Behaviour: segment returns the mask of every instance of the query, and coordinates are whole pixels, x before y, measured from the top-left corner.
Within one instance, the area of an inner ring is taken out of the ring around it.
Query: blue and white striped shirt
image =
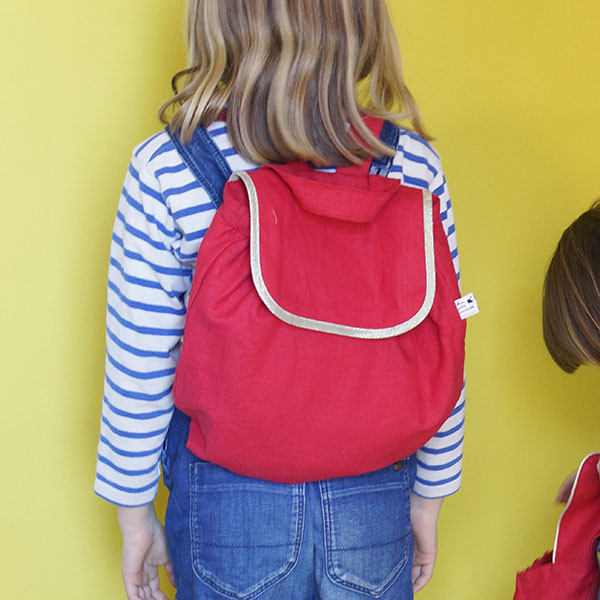
[[[108,284],[106,371],[95,489],[97,494],[115,504],[133,506],[150,503],[156,495],[160,473],[160,454],[173,409],[172,387],[184,324],[188,297],[198,248],[216,212],[209,197],[182,160],[166,132],[162,131],[138,146],[134,151],[122,191],[112,237]],[[460,487],[464,423],[464,388],[452,414],[436,435],[419,451],[415,492],[425,497],[448,496]],[[403,130],[390,175],[411,186],[428,189],[440,198],[441,219],[447,236],[457,275],[460,280],[454,220],[446,183],[438,154],[416,134]],[[247,162],[232,147],[223,121],[217,121],[207,129],[233,171],[255,169],[256,165]]]

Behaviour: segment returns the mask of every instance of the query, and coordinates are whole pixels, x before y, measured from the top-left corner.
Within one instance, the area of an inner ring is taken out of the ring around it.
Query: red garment
[[[600,535],[600,482],[597,466],[600,455],[596,453],[586,457],[580,466],[570,499],[559,521],[554,550],[537,560],[526,570],[517,575],[516,588],[514,600],[597,600],[600,581],[596,550],[597,542]]]
[[[273,314],[256,291],[262,280],[275,305],[301,318],[367,329],[390,328],[416,315],[424,303],[427,288],[424,231],[424,191],[402,185],[398,180],[366,174],[365,167],[340,168],[335,174],[315,171],[302,162],[281,166],[266,166],[250,174],[257,192],[257,242],[258,272],[251,273],[249,192],[240,180],[226,184],[224,200],[201,246],[191,292],[183,344],[174,386],[175,405],[193,418],[187,447],[197,456],[247,476],[289,483],[352,475],[375,470],[410,455],[431,438],[451,412],[462,389],[465,327],[453,303],[459,296],[454,268],[439,214],[439,200],[433,197],[433,243],[435,266],[433,305],[418,326],[400,335],[379,339],[359,339],[289,324]]]

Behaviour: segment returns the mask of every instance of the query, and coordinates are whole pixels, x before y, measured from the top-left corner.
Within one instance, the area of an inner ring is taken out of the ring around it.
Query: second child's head
[[[195,126],[207,127],[226,110],[229,136],[239,153],[255,163],[278,162],[296,159],[309,160],[318,166],[356,163],[376,154],[390,154],[391,150],[372,135],[363,122],[361,114],[394,120],[406,119],[415,130],[426,137],[413,99],[403,79],[398,45],[384,0],[189,0],[187,20],[188,68],[180,74],[181,89],[161,108],[161,118],[180,134],[184,142],[190,139]],[[363,82],[361,98],[357,90],[358,82]],[[166,116],[174,109],[171,120]]]
[[[545,278],[543,298],[543,330],[545,343],[554,361],[566,372],[572,373],[581,365],[586,363],[600,365],[600,201],[597,201],[589,210],[584,213],[564,231],[549,265]]]

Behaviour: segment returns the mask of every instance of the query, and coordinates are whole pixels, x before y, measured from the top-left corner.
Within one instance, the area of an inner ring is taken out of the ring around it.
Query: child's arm
[[[412,577],[414,592],[420,590],[431,578],[437,553],[437,523],[444,497],[453,493],[459,489],[461,479],[462,451],[464,434],[465,384],[450,416],[430,441],[417,451],[417,468],[416,479],[411,498],[411,518],[415,543]],[[401,178],[404,184],[428,190],[440,198],[440,217],[446,234],[458,281],[460,286],[460,274],[453,213],[446,181],[437,152],[414,132],[403,132],[400,138],[398,149],[389,177]]]
[[[417,453],[418,465],[415,489],[416,493],[427,498],[445,497],[455,492],[460,488],[462,471],[462,455],[464,434],[465,412],[465,386],[463,380],[463,387],[454,409],[450,416],[430,441]],[[432,165],[436,172],[435,176],[430,186],[430,190],[440,198],[440,216],[446,234],[458,281],[460,286],[460,271],[454,217],[446,180],[438,158],[437,164]]]
[[[166,539],[164,529],[157,518],[152,503],[137,507],[118,507],[118,518],[123,537],[122,574],[128,600],[169,600],[160,589],[158,573],[158,567],[164,565],[171,584],[175,585],[171,563],[168,557]]]
[[[465,385],[450,416],[431,440],[426,443],[417,453],[417,473],[414,492],[425,498],[438,498],[450,495],[458,490],[461,482],[465,408]],[[433,148],[414,133],[405,132],[401,137],[391,176],[401,177],[405,184],[427,189],[440,198],[440,216],[447,238],[457,277],[460,285],[460,272],[454,218],[449,192],[439,156]]]
[[[179,261],[172,250],[180,234],[152,169],[148,164],[157,142],[151,141],[135,153],[125,179],[112,238],[107,303],[106,371],[95,491],[105,499],[122,506],[138,506],[151,502],[156,494],[160,472],[159,462],[163,442],[173,410],[172,386],[177,358],[176,350],[183,331],[185,312],[184,296],[190,285],[192,269]]]
[[[411,494],[411,520],[414,538],[414,549],[413,564],[411,576],[413,585],[413,593],[417,592],[427,584],[432,575],[437,554],[437,523],[444,498],[432,499],[423,498],[415,494]]]
[[[106,370],[95,492],[118,506],[117,511],[123,538],[122,573],[128,600],[167,600],[158,587],[158,566],[164,565],[172,582],[172,569],[168,558],[164,528],[157,519],[152,503],[158,486],[160,454],[173,409],[172,388],[179,344],[185,319],[185,296],[191,284],[192,266],[180,259],[177,250],[182,237],[167,201],[169,189],[163,191],[155,173],[159,167],[166,172],[182,170],[171,164],[163,149],[169,143],[166,134],[158,134],[135,151],[125,179],[113,232],[108,280]],[[154,165],[154,156],[160,157],[161,164]]]

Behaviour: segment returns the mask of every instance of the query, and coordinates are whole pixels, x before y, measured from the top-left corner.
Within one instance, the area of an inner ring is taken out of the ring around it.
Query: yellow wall
[[[440,535],[440,560],[433,583],[419,596],[424,600],[498,600],[511,597],[515,573],[552,544],[558,511],[551,503],[558,485],[584,454],[600,447],[600,372],[588,368],[573,376],[563,375],[546,355],[540,334],[540,290],[545,264],[562,229],[600,193],[597,143],[600,137],[600,38],[597,34],[600,6],[593,0],[418,1],[391,0],[408,78],[443,159],[455,205],[465,291],[476,291],[482,313],[469,321],[468,417],[463,490],[444,507]],[[4,445],[0,519],[0,563],[3,569],[2,595],[14,599],[101,599],[122,597],[119,569],[119,539],[113,508],[91,494],[102,387],[105,284],[110,230],[131,147],[157,129],[156,108],[169,92],[169,77],[183,62],[180,20],[182,1],[108,0],[93,3],[32,1],[4,5],[0,40],[2,117],[2,309],[3,414],[0,437]]]

